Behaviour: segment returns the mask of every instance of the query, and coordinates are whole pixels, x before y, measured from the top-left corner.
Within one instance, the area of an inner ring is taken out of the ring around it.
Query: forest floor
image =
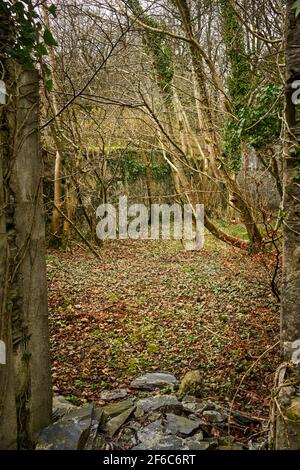
[[[213,239],[208,234],[204,249],[198,252],[185,252],[177,241],[107,241],[99,251],[101,262],[83,248],[75,245],[70,252],[49,251],[47,257],[53,381],[55,391],[66,396],[76,404],[92,400],[100,404],[99,395],[104,389],[126,387],[133,378],[145,372],[157,371],[173,373],[179,380],[188,370],[199,368],[203,376],[203,396],[228,405],[235,395],[234,407],[256,416],[267,418],[269,412],[270,396],[275,370],[279,362],[279,345],[269,350],[279,340],[279,306],[271,291],[269,275],[260,256],[250,257]]]

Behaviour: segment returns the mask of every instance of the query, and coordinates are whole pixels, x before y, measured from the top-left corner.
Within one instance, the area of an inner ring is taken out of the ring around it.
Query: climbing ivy
[[[251,70],[251,55],[246,52],[242,28],[233,10],[226,0],[220,0],[224,40],[230,64],[230,73],[227,84],[234,114],[234,118],[228,118],[224,126],[223,141],[223,149],[227,166],[237,173],[241,163],[241,143],[243,142],[255,148],[259,149],[276,141],[279,137],[281,125],[279,117],[282,113],[284,104],[283,87],[275,83],[270,83],[259,86],[253,80]],[[248,102],[251,95],[251,103]]]
[[[174,72],[171,49],[167,46],[166,41],[166,37],[164,33],[160,33],[149,31],[148,34],[149,45],[148,48],[153,57],[156,69],[158,71],[159,75],[160,84],[166,96],[168,101],[170,101],[172,96],[172,83]],[[156,28],[161,28],[161,24],[160,24],[154,19],[150,17],[146,17],[145,21],[147,25]]]
[[[245,141],[255,148],[261,148],[274,142],[279,138],[281,127],[281,123],[279,117],[282,113],[284,104],[284,97],[282,85],[276,84],[269,84],[261,87],[256,92],[254,101],[252,102],[251,106],[242,107],[239,113],[239,119],[237,127],[237,131]]]
[[[170,174],[170,166],[165,162],[161,162],[159,163],[155,162],[151,162],[150,165],[151,175],[153,179],[159,181],[159,180],[163,180],[166,176]]]
[[[230,72],[227,82],[228,89],[234,112],[238,112],[240,106],[244,103],[251,86],[251,75],[250,54],[246,52],[243,33],[238,20],[234,11],[228,3],[228,0],[221,0],[220,3],[221,7],[222,21],[223,37],[226,48],[226,52],[229,60]]]
[[[48,55],[48,48],[57,45],[52,33],[45,27],[31,0],[24,0],[20,1],[10,0],[5,0],[0,3],[0,19],[3,38],[1,38],[1,49],[0,51],[2,56],[10,57],[31,68],[37,62],[41,64],[47,74],[50,75],[50,70],[43,58]],[[56,6],[52,4],[46,8],[54,18],[56,15]],[[52,86],[52,81],[48,79],[47,84],[48,89],[51,90]]]
[[[174,71],[171,48],[167,46],[166,35],[164,32],[158,32],[147,30],[145,33],[145,41],[146,49],[150,56],[152,56],[155,68],[160,82],[160,86],[165,94],[166,99],[170,104],[172,101],[172,82],[174,74]],[[139,0],[128,0],[127,4],[132,9],[133,13],[143,21],[143,23],[150,27],[163,30],[164,26],[152,17],[145,15],[140,3]]]
[[[245,105],[241,107],[237,114],[237,120],[229,120],[226,125],[224,143],[224,152],[227,158],[227,162],[231,169],[238,171],[240,163],[240,145],[241,141],[248,144],[254,148],[259,149],[276,142],[280,135],[281,127],[281,122],[279,118],[283,111],[284,101],[283,89],[282,85],[271,83],[258,88],[254,95],[250,105]]]
[[[129,180],[134,181],[136,180],[144,174],[146,165],[141,161],[136,158],[131,154],[130,155],[126,155],[122,157],[121,163],[121,167],[123,174],[127,174]]]
[[[224,0],[220,0],[220,5],[222,21],[223,36],[230,67],[230,74],[227,80],[227,85],[233,111],[236,117],[240,114],[240,109],[244,106],[251,88],[251,67],[248,54],[246,52],[243,33],[235,13],[231,6]],[[241,136],[239,130],[239,121],[233,117],[229,117],[225,124],[223,136],[223,147],[227,165],[234,171],[238,171],[240,166],[241,144]]]
[[[146,169],[150,170],[150,177],[154,180],[158,181],[163,180],[166,176],[170,174],[170,168],[167,162],[163,159],[160,151],[149,151],[149,162],[148,164],[144,162],[138,149],[118,147],[110,151],[110,157],[116,157],[109,160],[110,167],[115,168],[119,164],[124,179],[126,174],[129,181],[135,181],[145,175]]]

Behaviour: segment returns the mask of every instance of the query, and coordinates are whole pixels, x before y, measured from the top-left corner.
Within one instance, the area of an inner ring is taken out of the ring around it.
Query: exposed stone
[[[134,404],[133,400],[129,399],[128,399],[126,400],[125,400],[108,405],[104,406],[103,409],[104,413],[107,418],[112,418],[122,413],[133,406]]]
[[[138,444],[138,440],[137,440],[135,431],[130,427],[125,427],[121,430],[121,434],[119,437],[117,441],[117,446],[121,448],[122,449],[126,448],[131,447]]]
[[[205,417],[209,423],[221,423],[224,421],[224,417],[220,412],[213,410],[207,410],[203,412],[203,417]]]
[[[137,411],[147,413],[152,412],[157,410],[170,411],[176,411],[181,409],[181,405],[176,396],[172,395],[159,395],[157,396],[141,399],[137,403]]]
[[[191,439],[183,439],[178,437],[174,435],[163,435],[159,437],[157,435],[154,439],[150,439],[134,447],[133,450],[164,450],[162,451],[169,450],[205,450],[209,448],[209,444],[203,441],[198,442],[198,441]]]
[[[198,399],[192,396],[187,396],[189,395],[185,396],[181,403],[182,403],[183,408],[187,411],[194,412],[198,414],[201,414],[203,410],[203,403]]]
[[[179,388],[179,395],[182,399],[185,395],[191,395],[196,397],[201,395],[203,387],[203,382],[202,377],[199,370],[193,370],[195,371],[190,371],[186,373],[181,382]]]
[[[198,419],[194,420],[187,418],[183,416],[179,416],[171,413],[168,413],[166,416],[167,418],[165,426],[168,430],[175,434],[180,434],[189,435],[195,430],[199,427],[202,422],[202,421]]]
[[[132,406],[124,411],[113,418],[106,424],[105,429],[108,433],[110,437],[114,437],[113,436],[127,420],[133,412],[135,410],[135,406]]]
[[[90,404],[83,407],[74,409],[67,414],[59,421],[43,429],[39,435],[36,447],[37,450],[78,450],[83,449],[87,441],[95,414],[94,406]]]
[[[93,445],[93,450],[105,450],[106,448],[106,441],[104,435],[105,434],[99,433],[98,432],[94,440]]]
[[[102,408],[97,407],[96,409],[95,407],[94,413],[91,424],[88,438],[84,447],[85,450],[93,450],[97,447],[96,446],[98,431],[102,421],[104,413]]]
[[[248,443],[248,450],[268,450],[268,439],[264,439],[264,440],[256,442],[253,442],[251,439]]]
[[[209,449],[210,445],[208,442],[203,441],[199,441],[192,439],[186,439],[185,441],[185,445],[187,450],[205,450]]]
[[[230,410],[215,402],[185,394],[181,403],[175,394],[168,394],[164,388],[168,388],[165,382],[159,392],[150,393],[141,391],[138,399],[134,397],[108,404],[101,408],[95,408],[92,404],[79,408],[68,402],[65,397],[59,396],[54,398],[54,413],[64,417],[41,432],[36,449],[73,450],[77,449],[94,450],[128,449],[161,450],[188,450],[192,451],[209,449],[230,450],[241,450],[245,448],[242,444],[234,442],[228,437],[226,420],[229,415],[240,424],[231,423],[232,434],[236,425],[238,430],[248,428],[252,424],[259,424],[259,420],[238,411]],[[300,419],[300,397],[289,400],[284,408],[285,413],[292,418],[297,426]],[[100,396],[104,401],[118,400],[128,394],[128,389],[104,391]],[[185,375],[186,383],[192,384],[192,379],[200,381],[200,375],[198,371],[193,371]],[[220,434],[219,438],[210,436],[212,427],[217,423]],[[142,379],[155,375],[173,377],[171,391],[176,381],[175,377],[168,374],[146,374]],[[192,386],[188,391],[196,391]]]
[[[200,429],[200,432],[198,429],[197,433],[192,436],[192,439],[198,441],[202,441],[203,439],[203,433]]]
[[[286,417],[290,420],[296,422],[294,423],[299,424],[300,422],[300,397],[295,397],[297,398],[292,399],[290,406],[286,409],[284,413]]]
[[[137,446],[133,447],[133,450],[185,450],[184,444],[184,440],[173,435],[165,435],[167,436],[161,435],[162,436],[157,435],[153,439],[149,439],[145,441]]]
[[[131,382],[130,386],[135,389],[150,390],[150,391],[176,385],[178,382],[174,375],[169,374],[165,373],[148,373],[140,377],[139,377]]]
[[[126,397],[128,393],[127,389],[120,389],[116,390],[111,390],[103,391],[100,395],[100,400],[107,401],[111,401],[119,399],[124,398]]]
[[[198,415],[200,415],[206,410],[214,410],[216,405],[212,402],[208,400],[202,400],[192,396],[185,396],[181,403],[182,403],[183,408],[187,411],[193,412],[194,413]]]
[[[77,408],[72,404],[63,396],[54,396],[53,399],[53,408],[52,415],[53,421],[56,421],[61,418],[68,412],[75,408]]]
[[[164,427],[162,424],[162,420],[157,420],[140,429],[137,434],[139,441],[144,442],[149,441],[147,440],[154,441],[160,438],[164,433],[165,432]]]

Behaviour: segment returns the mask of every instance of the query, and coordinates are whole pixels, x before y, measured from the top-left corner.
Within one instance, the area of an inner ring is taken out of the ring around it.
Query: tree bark
[[[1,226],[1,291],[1,329],[7,342],[8,357],[6,365],[1,367],[1,381],[6,387],[1,392],[3,404],[0,421],[0,448],[5,449],[11,447],[28,448],[32,447],[39,430],[50,423],[52,399],[48,327],[47,293],[45,261],[45,228],[42,198],[42,163],[40,153],[39,124],[39,80],[37,72],[19,65],[9,60],[5,65],[5,81],[8,87],[9,100],[2,110],[2,125],[6,130],[5,135],[1,134],[1,159],[3,175]]]
[[[293,89],[291,84],[300,77],[300,16],[295,17],[294,0],[287,0],[286,39],[286,142],[284,160],[284,195],[283,200],[284,220],[283,273],[281,315],[281,339],[283,356],[286,363],[281,365],[277,374],[278,378],[275,391],[275,420],[274,445],[276,449],[300,449],[300,413],[299,398],[296,394],[296,390],[300,385],[300,366],[298,362],[300,345],[296,343],[300,338],[300,204],[300,189],[299,180],[300,158],[300,123],[297,119],[296,107],[292,100]]]

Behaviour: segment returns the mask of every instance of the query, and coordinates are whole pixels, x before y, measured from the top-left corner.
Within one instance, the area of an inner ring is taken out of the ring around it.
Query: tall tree
[[[281,314],[281,338],[283,354],[285,363],[280,366],[277,375],[277,392],[275,396],[276,411],[277,417],[275,425],[275,448],[280,449],[300,449],[300,412],[299,399],[296,395],[296,388],[299,384],[300,320],[300,189],[299,181],[300,175],[300,117],[295,94],[295,88],[300,77],[300,2],[296,3],[292,0],[287,0],[286,34],[286,120],[284,182],[283,214],[284,234],[283,257],[283,276]],[[298,6],[295,15],[295,6]]]
[[[33,36],[35,32],[35,21],[32,15],[31,2],[23,3],[21,9],[15,10],[15,2],[2,2],[0,6],[0,31],[6,31],[6,35],[1,38],[0,58],[2,69],[2,79],[6,86],[8,94],[6,103],[0,104],[0,271],[1,277],[0,300],[0,337],[6,346],[6,362],[0,365],[0,449],[31,447],[39,430],[50,422],[51,412],[51,389],[46,277],[45,260],[45,230],[42,197],[42,165],[40,151],[39,112],[39,77],[31,62],[32,50],[28,49],[29,35]],[[12,46],[16,58],[12,60]]]

